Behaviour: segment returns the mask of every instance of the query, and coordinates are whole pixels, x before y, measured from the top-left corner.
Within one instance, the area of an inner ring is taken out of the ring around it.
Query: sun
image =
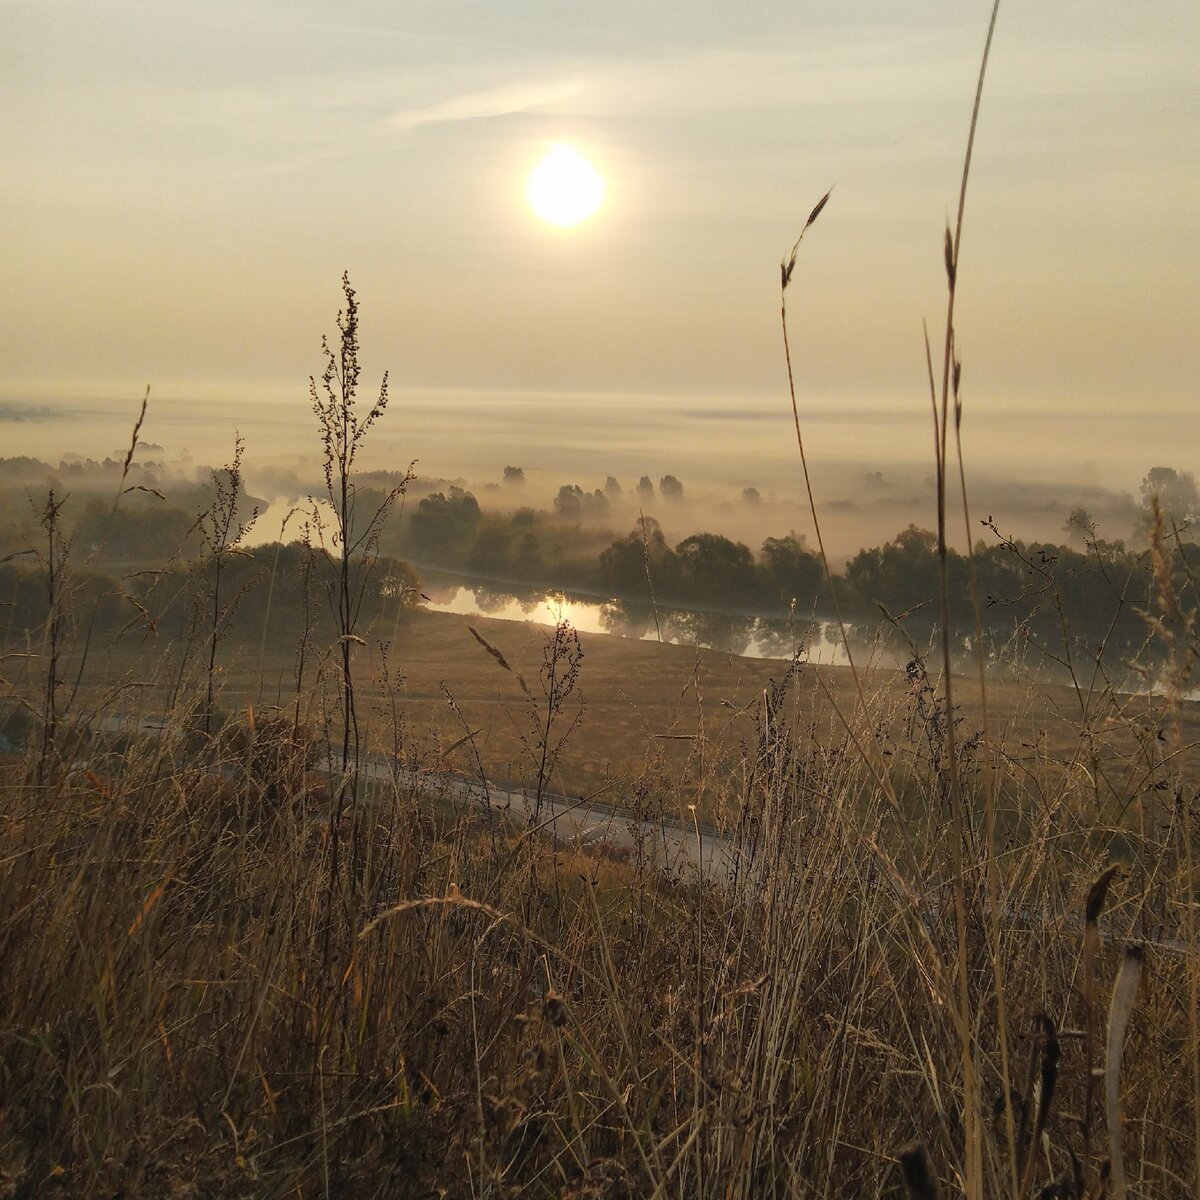
[[[565,228],[577,225],[594,214],[599,208],[604,196],[604,181],[588,160],[571,145],[558,143],[552,146],[529,175],[526,186],[526,196],[533,211],[548,223]]]

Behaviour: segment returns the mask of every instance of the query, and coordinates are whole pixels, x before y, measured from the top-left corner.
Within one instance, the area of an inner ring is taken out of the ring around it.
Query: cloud
[[[697,46],[665,53],[562,58],[541,65],[554,73],[538,81],[516,79],[394,113],[387,124],[406,132],[429,125],[535,113],[598,118],[612,117],[687,116],[755,111],[848,111],[859,119],[880,122],[879,104],[945,109],[958,121],[960,109],[946,106],[947,94],[956,86],[969,96],[978,64],[973,30],[947,29],[855,37],[844,32],[806,38],[775,39],[771,44]],[[1062,44],[1022,45],[995,69],[988,90],[993,101],[1013,97],[1041,101],[1094,95],[1098,88],[1138,91],[1188,79],[1192,59],[1177,46],[1155,45],[1157,74],[1147,77],[1145,46],[1092,40],[1084,53],[1065,54]]]
[[[552,110],[563,103],[580,95],[584,90],[584,84],[578,80],[561,79],[537,83],[514,83],[468,93],[425,106],[398,111],[388,118],[388,125],[403,132],[410,133],[424,126],[487,119],[516,114]]]

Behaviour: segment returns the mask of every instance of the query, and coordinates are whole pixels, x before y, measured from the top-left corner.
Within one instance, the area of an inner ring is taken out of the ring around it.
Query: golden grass
[[[938,1176],[953,1183],[961,1171],[948,878],[937,844],[946,820],[924,725],[903,722],[904,689],[877,688],[854,728],[896,730],[889,760],[909,782],[910,813],[894,812],[845,738],[809,736],[814,690],[801,673],[796,709],[784,693],[750,704],[698,777],[743,855],[744,881],[732,890],[664,879],[648,866],[560,849],[429,794],[383,784],[345,820],[341,874],[330,877],[328,788],[314,786],[300,745],[270,721],[186,753],[159,739],[76,746],[37,783],[36,752],[11,760],[0,777],[4,832],[0,871],[4,1119],[0,1127],[0,1180],[12,1195],[298,1195],[760,1196],[896,1194],[898,1151],[919,1137]],[[1004,908],[1001,943],[1016,1062],[1046,1060],[1048,1013],[1058,1048],[1054,1101],[1042,1115],[1050,1158],[1023,1134],[1022,1167],[1040,1188],[1076,1154],[1096,1178],[1107,1139],[1078,1134],[1089,1076],[1079,975],[1085,898],[1114,846],[1078,773],[1044,746],[994,763],[1024,813],[997,856]],[[1120,1047],[1124,1169],[1134,1195],[1177,1195],[1189,1161],[1187,957],[1175,949],[1178,858],[1129,813],[1119,873],[1084,962],[1095,975],[1092,1006],[1107,1002],[1128,931],[1150,940],[1147,970]],[[998,1079],[982,878],[968,876],[969,966],[982,1085],[990,1105]],[[425,669],[438,676],[433,639],[481,668],[464,706],[499,704],[509,680],[454,619],[416,619],[406,634],[425,643]],[[625,680],[630,660],[653,662],[663,704],[695,667],[696,655],[676,648],[601,642],[586,662]],[[769,666],[700,657],[703,702],[721,707],[723,680],[752,698]],[[1005,1195],[1005,1137],[997,1124],[982,1132],[988,1194]],[[534,631],[488,626],[511,665],[536,666]],[[679,782],[664,768],[643,778],[677,802]],[[1144,806],[1165,804],[1152,779],[1135,793]],[[966,771],[966,794],[972,818],[976,774]]]
[[[751,714],[766,690],[786,676],[789,664],[776,660],[743,658],[711,650],[580,633],[584,654],[580,726],[566,746],[551,788],[566,795],[596,795],[617,806],[638,778],[666,769],[677,784],[705,776],[753,733]],[[521,784],[530,778],[527,699],[512,674],[501,669],[471,635],[472,626],[503,653],[512,667],[534,686],[549,630],[537,625],[416,610],[385,631],[372,630],[358,687],[378,729],[394,698],[416,745],[430,750],[460,742],[466,731],[446,699],[454,696],[490,779]],[[1166,700],[1098,692],[1091,702],[1063,684],[988,682],[989,717],[1012,762],[1032,770],[1103,771],[1114,794],[1125,794],[1152,767],[1131,729],[1159,727],[1165,717]],[[218,703],[228,712],[290,704],[294,654],[273,641],[261,659],[259,638],[225,642]],[[93,702],[138,678],[151,685],[128,690],[124,704],[160,716],[168,691],[170,653],[153,642],[139,646],[120,644],[93,655],[84,699]],[[836,744],[845,736],[838,713],[853,716],[859,708],[857,690],[846,668],[804,665],[792,693],[791,717],[824,744]],[[892,667],[864,665],[863,684],[874,721],[885,713],[888,735],[903,738],[915,684]],[[978,683],[966,677],[957,680],[959,709],[966,731],[980,728]],[[1200,705],[1184,703],[1182,713],[1185,761],[1193,767],[1200,733]],[[402,680],[392,697],[384,687],[378,635],[386,634],[389,664]],[[468,775],[477,770],[471,744],[461,743],[446,764]],[[318,713],[317,695],[305,700],[310,718]],[[683,808],[697,797],[680,793]]]

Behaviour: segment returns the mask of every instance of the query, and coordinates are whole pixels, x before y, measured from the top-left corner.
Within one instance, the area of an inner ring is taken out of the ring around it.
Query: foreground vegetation
[[[761,698],[735,771],[707,780],[696,758],[682,777],[647,768],[633,794],[634,816],[687,821],[687,798],[701,782],[727,792],[720,831],[736,848],[736,875],[723,883],[658,870],[648,838],[628,859],[588,856],[455,799],[433,754],[408,760],[420,771],[369,784],[332,829],[341,750],[297,727],[292,714],[255,713],[207,738],[198,732],[204,690],[160,732],[94,733],[70,725],[46,754],[35,740],[4,764],[0,885],[4,1099],[0,1175],[11,1195],[681,1195],[902,1194],[897,1153],[918,1138],[947,1186],[959,1191],[964,1176],[959,1035],[955,1019],[953,879],[947,844],[944,730],[933,694],[918,684],[891,714],[871,697],[832,745],[813,740],[798,715],[800,691],[816,686],[801,668]],[[1195,952],[1184,911],[1194,889],[1196,787],[1176,770],[1172,710],[1098,694],[1090,699],[1073,756],[1021,758],[965,729],[967,902],[970,995],[988,1195],[1011,1195],[1013,1166],[1039,1188],[1076,1167],[1094,1188],[1112,1152],[1100,1084],[1113,983],[1135,938],[1143,967],[1125,1042],[1109,1048],[1126,1174],[1136,1195],[1187,1195],[1192,1156]],[[984,799],[999,796],[1000,843],[986,879]],[[887,779],[924,785],[922,805],[892,801]],[[907,740],[874,741],[895,714],[912,732]]]

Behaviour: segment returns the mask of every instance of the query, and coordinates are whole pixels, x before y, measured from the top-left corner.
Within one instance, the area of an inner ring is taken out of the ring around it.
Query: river
[[[423,604],[430,611],[552,625],[566,618],[578,631],[700,647],[743,657],[789,660],[797,653],[801,661],[819,665],[848,666],[849,658],[836,619],[820,614],[789,619],[745,612],[704,611],[663,606],[656,610],[615,599],[522,587],[505,581],[488,581],[421,568]],[[873,665],[903,670],[913,657],[909,643],[881,622],[875,625],[846,622],[846,632],[856,666]],[[988,673],[1015,679],[1035,675],[1044,682],[1071,683],[1068,673],[1051,661],[1021,663],[993,655]],[[1109,664],[1117,693],[1142,696],[1147,691],[1144,678],[1117,661]],[[932,670],[940,667],[941,649],[933,625],[908,630]],[[974,674],[977,668],[969,639],[963,638],[953,653],[954,672]],[[1184,692],[1184,700],[1200,703],[1200,687]],[[1166,689],[1158,682],[1151,689],[1161,695]],[[1091,665],[1083,662],[1085,682]]]
[[[804,661],[827,665],[846,665],[849,660],[835,620],[819,614],[791,619],[744,612],[704,611],[663,606],[656,610],[618,600],[552,591],[519,588],[512,584],[480,580],[420,569],[424,606],[431,611],[553,625],[564,619],[581,632],[702,647],[739,656],[788,660],[797,652]],[[895,648],[883,633],[872,637],[851,626],[851,649],[856,661],[877,655],[883,664],[902,668],[910,656]]]

